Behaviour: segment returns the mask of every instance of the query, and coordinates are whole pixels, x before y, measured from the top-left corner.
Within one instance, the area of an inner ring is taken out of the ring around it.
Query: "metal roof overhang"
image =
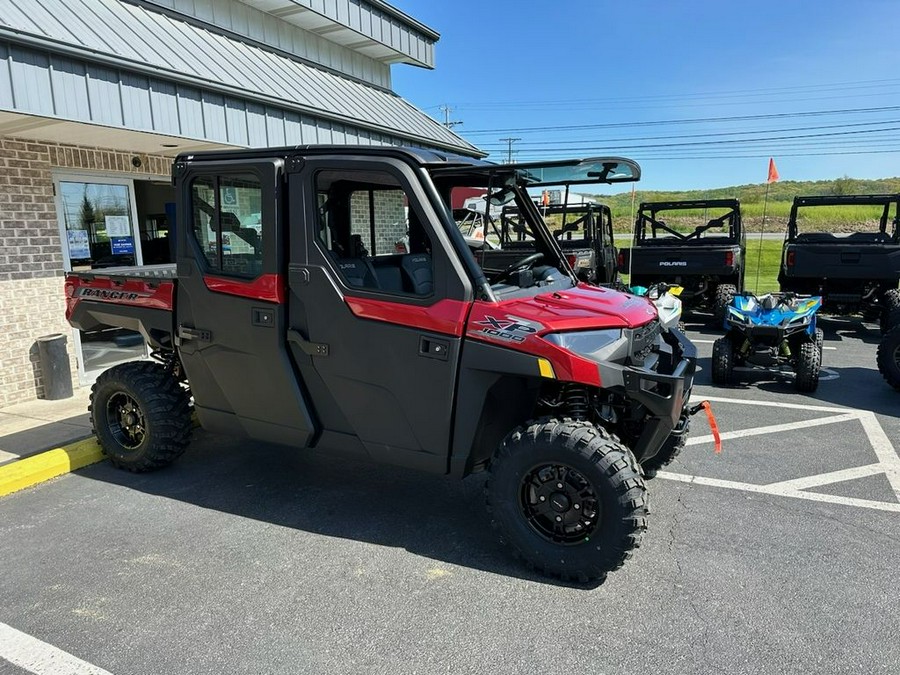
[[[238,147],[257,147],[326,142],[421,145],[476,156],[485,154],[394,94],[196,25],[128,3],[87,0],[38,0],[27,14],[10,11],[0,16],[0,109],[78,122],[93,123]]]

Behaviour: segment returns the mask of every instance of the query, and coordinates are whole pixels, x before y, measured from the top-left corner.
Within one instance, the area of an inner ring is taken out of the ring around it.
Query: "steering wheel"
[[[502,271],[493,276],[488,282],[494,284],[506,279],[515,271],[528,269],[534,266],[534,264],[544,258],[543,252],[536,252],[525,257],[517,261]]]

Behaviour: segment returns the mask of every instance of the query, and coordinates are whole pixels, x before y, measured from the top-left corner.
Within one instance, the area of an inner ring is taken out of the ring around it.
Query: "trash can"
[[[57,400],[72,397],[73,393],[72,379],[67,350],[67,337],[63,334],[52,334],[37,338],[41,374],[43,378],[44,398],[50,400]]]

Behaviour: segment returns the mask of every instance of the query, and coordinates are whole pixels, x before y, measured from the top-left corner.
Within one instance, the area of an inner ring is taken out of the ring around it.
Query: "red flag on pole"
[[[775,164],[773,158],[770,158],[768,168],[768,172],[767,183],[772,183],[778,181],[780,178]]]

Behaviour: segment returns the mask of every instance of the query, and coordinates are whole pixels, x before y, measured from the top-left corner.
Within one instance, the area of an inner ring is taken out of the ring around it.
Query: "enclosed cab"
[[[898,238],[898,209],[900,194],[878,195],[808,196],[795,197],[791,208],[778,279],[781,291],[822,296],[824,312],[840,314],[861,313],[868,318],[879,321],[884,331],[900,322],[900,292],[897,287],[900,276],[900,242]]]
[[[622,256],[622,266],[629,268],[631,285],[649,287],[657,283],[672,283],[683,287],[681,296],[686,308],[711,308],[717,322],[721,322],[733,296],[744,291],[745,255],[746,248],[739,201],[734,199],[703,200],[641,203],[635,222],[632,248]]]
[[[648,300],[580,283],[527,192],[537,173],[551,170],[587,182],[609,183],[637,180],[638,165],[621,158],[573,160],[542,165],[499,165],[420,150],[373,147],[327,146],[181,155],[173,167],[177,193],[176,264],[171,267],[108,269],[67,275],[68,318],[74,326],[127,326],[142,332],[156,360],[120,364],[100,375],[92,391],[92,418],[101,444],[115,465],[140,472],[170,463],[189,446],[192,409],[206,430],[459,477],[489,469],[487,493],[493,521],[513,550],[547,574],[595,582],[623,563],[644,533],[647,515],[645,479],[684,445],[695,362],[695,348],[678,331],[663,331]],[[535,249],[489,276],[480,266],[452,216],[453,192],[460,189],[483,191],[493,203],[517,205]]]

